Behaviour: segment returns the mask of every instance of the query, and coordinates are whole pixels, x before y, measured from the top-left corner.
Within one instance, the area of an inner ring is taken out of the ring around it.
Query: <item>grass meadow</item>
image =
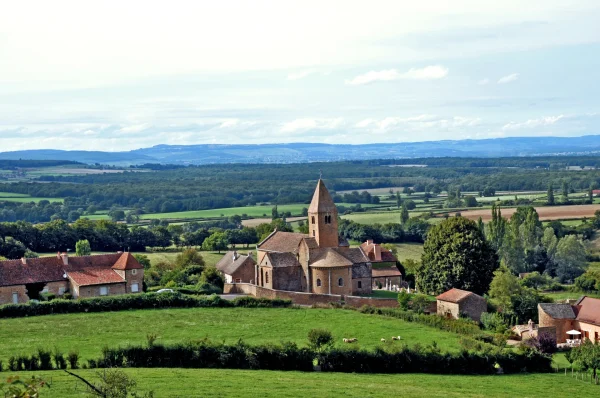
[[[153,391],[156,397],[299,397],[391,397],[396,396],[409,397],[452,398],[473,397],[477,398],[554,396],[559,397],[594,397],[600,395],[600,387],[562,374],[530,374],[487,376],[446,376],[423,374],[361,374],[235,370],[225,369],[125,369],[126,373],[137,380],[139,392]],[[51,382],[51,387],[42,389],[42,398],[87,397],[84,385],[73,377],[61,371],[19,372],[22,377],[34,375]],[[95,370],[78,370],[74,372],[95,383],[98,378]]]
[[[300,308],[279,309],[263,308],[194,308],[186,309],[136,310],[117,312],[65,314],[9,319],[0,319],[2,334],[0,341],[0,359],[5,363],[11,355],[32,354],[38,347],[53,351],[55,347],[65,353],[71,350],[78,350],[83,360],[99,357],[103,346],[111,347],[130,344],[145,344],[147,334],[156,334],[159,342],[167,344],[207,338],[216,342],[234,343],[241,339],[250,344],[269,343],[278,343],[282,341],[292,341],[302,346],[306,344],[308,332],[314,328],[327,328],[333,333],[336,345],[343,346],[342,339],[348,337],[358,338],[357,346],[372,349],[382,344],[379,339],[401,335],[403,342],[410,346],[415,344],[428,345],[435,341],[441,349],[455,351],[459,349],[459,335],[415,323],[347,310]],[[400,344],[392,341],[384,344]]]
[[[36,203],[42,200],[47,200],[51,202],[64,202],[64,199],[60,198],[52,198],[32,197],[28,195],[24,194],[13,193],[7,192],[0,192],[0,202],[4,201],[13,202],[25,203],[34,202]]]

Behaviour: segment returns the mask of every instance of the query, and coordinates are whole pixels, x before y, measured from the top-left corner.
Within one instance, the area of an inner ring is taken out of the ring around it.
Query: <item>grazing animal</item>
[[[381,337],[381,342],[386,342],[386,339],[382,338]]]
[[[393,335],[392,340],[401,340],[401,337],[399,336],[394,336]]]
[[[344,338],[343,341],[345,343],[353,343],[358,341],[358,339],[356,338]]]

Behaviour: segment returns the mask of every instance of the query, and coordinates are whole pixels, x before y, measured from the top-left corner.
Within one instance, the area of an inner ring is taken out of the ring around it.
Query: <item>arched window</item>
[[[317,287],[321,287],[322,285],[320,278],[319,280],[318,278],[316,282],[317,286]]]
[[[358,281],[357,284],[357,286],[360,290],[362,287],[362,281]]]
[[[330,224],[331,222],[331,215],[326,215],[325,218],[325,224]]]
[[[338,281],[338,286],[344,286],[344,283],[343,278],[339,278]]]
[[[269,283],[269,275],[267,271],[265,274],[265,283]]]
[[[311,221],[312,224],[315,224],[315,218],[316,217],[312,216]]]

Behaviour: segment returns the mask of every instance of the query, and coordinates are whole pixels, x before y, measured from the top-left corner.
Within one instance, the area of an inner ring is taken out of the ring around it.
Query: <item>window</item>
[[[137,273],[137,269],[132,269],[132,275],[136,275]]]
[[[357,284],[357,286],[360,290],[362,287],[362,281],[358,281]]]
[[[100,289],[100,294],[101,296],[108,295],[108,287],[104,286],[101,286]]]
[[[331,224],[331,215],[326,215],[325,218],[325,224]]]
[[[313,234],[312,232],[313,237],[315,237],[315,230],[313,230]]]
[[[316,282],[317,286],[317,287],[321,287],[322,285],[320,278],[319,280],[318,278]]]
[[[265,274],[265,283],[269,283],[269,275],[267,271]]]
[[[137,283],[133,283],[131,286],[131,292],[135,293],[139,291],[139,284]]]
[[[17,304],[19,300],[18,299],[18,294],[17,292],[13,292],[12,295],[12,300],[13,304]]]
[[[343,278],[339,278],[338,281],[338,286],[344,286],[344,283]]]
[[[315,224],[315,218],[316,217],[312,216],[311,221],[312,224]]]
[[[243,281],[239,278],[236,278],[235,281],[235,283],[240,283]]]
[[[58,291],[58,295],[63,295],[65,292],[65,287],[59,287]]]

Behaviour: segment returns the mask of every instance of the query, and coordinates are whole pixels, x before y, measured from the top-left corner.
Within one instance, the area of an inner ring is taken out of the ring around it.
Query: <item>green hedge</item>
[[[275,308],[288,307],[293,303],[289,300],[277,299],[271,300],[267,299],[242,296],[231,301],[225,300],[216,295],[202,297],[196,296],[188,296],[176,293],[146,293],[144,294],[135,294],[106,297],[98,297],[73,300],[64,300],[58,299],[47,302],[18,304],[9,304],[0,306],[0,318],[12,318],[43,315],[91,312],[119,311],[137,309],[182,308],[223,307],[271,307]]]
[[[353,349],[334,349],[320,353],[307,348],[299,348],[294,344],[249,346],[241,341],[234,345],[215,344],[205,340],[200,342],[172,345],[129,346],[124,348],[104,349],[102,357],[89,361],[89,367],[94,368],[121,367],[142,368],[216,368],[312,371],[314,360],[318,361],[322,371],[333,372],[378,373],[422,373],[445,374],[495,374],[502,368],[503,373],[534,372],[551,372],[551,357],[532,351],[521,353],[498,350],[493,353],[470,352],[466,350],[456,353],[441,352],[435,348],[403,347],[390,352],[380,348],[373,351]]]

